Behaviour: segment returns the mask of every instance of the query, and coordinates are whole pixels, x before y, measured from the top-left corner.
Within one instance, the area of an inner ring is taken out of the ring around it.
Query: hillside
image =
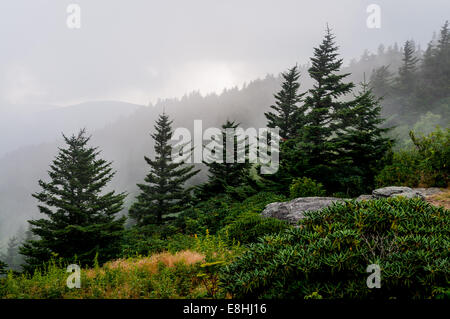
[[[46,177],[48,165],[57,151],[57,147],[62,141],[61,132],[69,134],[84,126],[92,136],[92,143],[100,148],[105,159],[113,161],[113,167],[118,171],[109,188],[128,192],[126,207],[133,201],[136,194],[136,184],[142,180],[146,170],[143,159],[144,155],[153,155],[153,142],[149,135],[156,117],[164,110],[174,119],[174,127],[182,127],[191,128],[195,119],[203,119],[203,128],[221,126],[225,120],[236,120],[244,127],[266,127],[266,119],[264,114],[274,102],[273,94],[279,90],[281,81],[278,76],[267,75],[264,79],[259,79],[246,84],[242,87],[225,90],[220,94],[201,95],[197,92],[192,92],[179,99],[167,99],[146,107],[114,101],[88,102],[74,106],[49,110],[45,106],[36,114],[20,117],[21,126],[12,128],[8,126],[8,118],[4,118],[0,130],[9,139],[1,139],[1,150],[10,150],[8,154],[0,155],[0,221],[0,243],[11,237],[20,226],[26,226],[26,219],[39,216],[32,193],[38,190],[37,180]],[[409,103],[401,93],[388,95],[382,103],[382,115],[389,120],[384,125],[397,127],[390,133],[397,141],[398,146],[409,142],[408,133],[410,129],[428,134],[436,125],[447,126],[450,120],[448,99],[440,99],[429,105],[424,104],[415,112],[402,110],[403,105]],[[366,50],[359,58],[354,59],[339,72],[343,74],[350,74],[347,80],[356,84],[369,79],[375,70],[386,64],[391,75],[390,82],[401,64],[402,51],[398,44],[385,47],[381,45],[376,53],[371,53]],[[309,64],[299,66],[300,75],[300,91],[306,91],[312,88],[312,81],[307,72]],[[194,184],[204,180],[206,176],[204,172],[190,181]],[[416,53],[419,58],[425,53],[419,49]],[[20,146],[16,151],[11,150]]]
[[[134,104],[116,101],[92,101],[63,107],[52,105],[0,105],[0,134],[8,138],[0,138],[0,157],[23,147],[49,142],[53,142],[57,140],[61,132],[66,132],[66,134],[77,131],[81,127],[88,127],[94,130],[103,128],[107,124],[115,122],[121,118],[131,114],[143,106]]]

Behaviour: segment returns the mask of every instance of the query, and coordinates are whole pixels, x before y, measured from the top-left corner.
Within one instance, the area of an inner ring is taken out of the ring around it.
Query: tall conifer
[[[326,185],[333,170],[332,163],[335,158],[337,145],[332,142],[331,138],[336,129],[342,125],[342,112],[347,107],[347,103],[340,99],[353,90],[353,83],[344,83],[343,81],[349,74],[339,74],[343,61],[339,56],[337,52],[338,48],[335,43],[335,38],[328,26],[327,27],[325,36],[320,46],[314,49],[314,55],[311,59],[312,64],[308,71],[314,82],[313,88],[309,90],[309,94],[305,99],[305,106],[308,112],[305,117],[306,121],[300,131],[300,135],[298,139],[299,152],[298,157],[301,157],[301,165],[295,169],[297,170],[296,175],[305,176],[318,180]]]
[[[381,98],[376,98],[369,86],[365,81],[361,85],[361,91],[357,94],[355,98],[342,113],[345,115],[346,122],[342,129],[336,131],[333,141],[338,147],[336,164],[339,169],[337,171],[338,175],[337,180],[341,185],[340,190],[351,196],[372,190],[374,186],[374,177],[383,167],[385,156],[393,141],[385,135],[390,129],[381,127],[384,121],[380,116],[381,108],[380,104]]]
[[[39,201],[38,209],[41,213],[46,215],[46,219],[29,220],[31,233],[38,238],[28,239],[20,249],[20,253],[24,255],[27,264],[25,268],[29,270],[41,265],[54,256],[86,265],[92,264],[96,255],[101,263],[114,257],[118,251],[118,240],[121,238],[125,219],[116,217],[123,207],[124,193],[117,194],[113,191],[103,192],[105,188],[115,174],[111,167],[112,163],[99,158],[100,151],[96,148],[88,146],[90,137],[86,136],[85,130],[81,130],[78,134],[70,137],[63,136],[68,147],[60,149],[48,172],[50,179],[49,183],[40,179],[39,184],[42,190],[32,195]]]
[[[303,95],[298,92],[300,85],[298,81],[300,76],[297,66],[295,66],[282,74],[283,81],[281,90],[274,95],[276,102],[270,107],[276,112],[266,112],[265,115],[268,121],[267,127],[272,128],[278,127],[280,130],[280,137],[283,139],[289,139],[294,137],[302,124],[302,116],[304,111],[299,104],[302,100]]]
[[[227,130],[236,133],[236,128],[238,128],[239,124],[228,120],[222,126],[222,143],[220,147],[222,152],[222,156],[221,160],[215,153],[214,158],[220,160],[220,162],[214,160],[209,162],[204,160],[204,164],[208,167],[208,182],[198,186],[196,192],[196,197],[200,199],[206,199],[215,195],[229,191],[231,191],[239,187],[244,187],[248,186],[247,190],[251,192],[251,185],[255,186],[250,176],[250,172],[251,164],[248,160],[248,143],[243,150],[238,149],[238,144],[245,142],[242,140],[238,140],[237,136],[233,134],[234,143],[233,154],[229,157],[234,160],[231,162],[227,162],[227,139],[226,134]],[[238,152],[246,152],[239,155],[244,159],[244,162],[238,162]]]
[[[194,165],[186,165],[182,162],[177,162],[172,159],[172,146],[170,142],[173,133],[171,128],[172,122],[167,114],[164,113],[159,116],[155,126],[155,133],[151,135],[155,142],[154,150],[156,155],[154,160],[145,156],[144,159],[150,167],[150,171],[144,179],[145,183],[136,185],[140,188],[140,193],[137,197],[137,201],[130,208],[129,214],[137,223],[140,226],[151,224],[162,224],[165,220],[166,216],[182,210],[190,201],[190,195],[192,188],[185,187],[185,182],[198,173],[198,170],[194,170]]]

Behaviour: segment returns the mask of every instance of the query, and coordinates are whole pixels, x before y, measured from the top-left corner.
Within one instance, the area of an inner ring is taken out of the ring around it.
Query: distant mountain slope
[[[165,100],[153,106],[145,107],[136,107],[135,111],[127,116],[120,116],[120,107],[116,114],[118,118],[115,122],[111,120],[109,124],[103,125],[113,118],[114,111],[110,111],[109,106],[119,102],[108,102],[96,105],[100,108],[90,108],[91,103],[64,110],[50,111],[47,115],[52,117],[52,120],[46,118],[46,113],[40,113],[38,118],[33,119],[29,132],[39,134],[41,138],[51,137],[50,142],[39,145],[23,147],[0,158],[0,236],[0,242],[13,234],[20,225],[26,225],[26,219],[40,217],[35,202],[31,194],[39,189],[38,180],[47,178],[47,169],[62,142],[61,131],[68,135],[84,126],[92,136],[91,144],[100,147],[103,158],[113,161],[113,166],[118,172],[111,184],[111,188],[128,192],[127,205],[133,200],[136,193],[136,183],[142,182],[148,168],[144,160],[144,155],[153,155],[153,142],[150,137],[157,115],[164,110],[174,119],[174,127],[182,127],[191,128],[195,119],[203,119],[203,129],[210,127],[220,127],[226,119],[237,120],[244,126],[265,127],[264,113],[273,102],[273,94],[279,87],[278,79],[269,75],[265,79],[254,81],[242,88],[226,90],[220,95],[212,94],[204,97],[197,93],[190,94],[180,99]],[[197,181],[201,180],[205,175],[197,176]],[[64,125],[57,122],[65,120]],[[42,123],[50,127],[45,128]],[[105,126],[100,128],[94,125]]]
[[[17,149],[23,146],[55,141],[55,137],[60,136],[61,132],[72,132],[81,127],[89,127],[92,129],[98,129],[117,120],[121,117],[129,115],[143,106],[129,103],[114,101],[93,101],[65,107],[60,107],[49,105],[16,105],[4,106],[0,111],[0,148],[0,156]]]
[[[149,135],[153,128],[156,116],[164,110],[174,119],[174,127],[182,127],[191,128],[195,119],[203,119],[203,129],[210,127],[220,127],[227,119],[238,121],[244,127],[263,127],[267,124],[264,114],[274,102],[273,94],[280,89],[280,79],[274,76],[267,76],[266,78],[253,81],[241,88],[226,89],[221,95],[213,94],[204,97],[197,93],[192,93],[180,99],[171,99],[162,101],[153,106],[146,107],[120,102],[90,102],[64,109],[42,111],[32,116],[21,118],[21,126],[15,127],[5,118],[0,118],[0,150],[6,149],[21,148],[0,157],[0,242],[13,234],[20,225],[25,225],[28,218],[40,216],[31,194],[39,189],[37,183],[38,179],[47,177],[46,172],[62,140],[60,133],[70,134],[85,126],[92,135],[92,145],[99,146],[105,159],[114,161],[113,166],[119,171],[111,184],[111,188],[128,192],[127,205],[133,200],[136,193],[136,183],[142,181],[148,169],[143,157],[152,155],[153,143]],[[342,69],[342,73],[353,73],[347,79],[356,83],[369,78],[373,69],[382,65],[390,65],[392,73],[396,72],[401,56],[400,50],[395,46],[384,50],[379,49],[377,54],[365,54]],[[449,98],[437,102],[438,107],[433,107],[433,113],[428,118],[438,115],[441,125],[448,126]],[[384,116],[396,117],[397,123],[404,124],[406,130],[413,128],[410,123],[402,123],[407,114],[395,114],[395,104],[387,104],[383,109]],[[313,85],[307,74],[307,64],[301,67],[301,91],[306,91]],[[431,127],[436,123],[420,119],[426,112],[418,112],[413,115],[423,126]],[[198,182],[206,176],[204,172],[193,182]],[[44,142],[45,144],[31,146],[22,146]]]

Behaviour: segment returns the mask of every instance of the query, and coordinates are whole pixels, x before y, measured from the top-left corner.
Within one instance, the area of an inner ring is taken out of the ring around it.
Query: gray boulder
[[[425,196],[429,196],[437,194],[442,192],[443,191],[439,188],[435,187],[432,187],[428,188],[413,188],[413,190],[419,192],[423,195]]]
[[[369,200],[373,199],[373,196],[371,195],[361,195],[355,199],[357,200],[355,201]]]
[[[285,202],[275,202],[267,205],[262,213],[262,217],[271,217],[286,221],[292,224],[296,224],[299,220],[305,218],[304,213],[307,211],[316,211],[322,209],[331,205],[336,202],[342,202],[343,200],[338,198],[330,197],[301,197]]]
[[[390,186],[391,187],[386,187],[373,190],[372,195],[373,199],[381,198],[394,197],[401,196],[407,198],[419,198],[424,199],[425,197],[420,191],[414,190],[408,187]]]

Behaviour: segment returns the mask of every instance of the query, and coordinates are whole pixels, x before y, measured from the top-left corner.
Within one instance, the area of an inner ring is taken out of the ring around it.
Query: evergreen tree
[[[283,139],[288,139],[293,137],[297,134],[297,130],[301,127],[302,123],[301,115],[303,114],[304,110],[297,104],[301,102],[303,94],[299,94],[298,91],[300,87],[300,83],[298,81],[300,73],[296,65],[295,66],[282,74],[283,81],[281,90],[278,93],[274,94],[276,101],[271,107],[275,112],[266,112],[265,115],[268,121],[267,127],[272,128],[278,127],[280,130],[280,137]]]
[[[164,112],[158,119],[155,126],[156,133],[151,135],[155,142],[154,148],[156,155],[154,160],[147,157],[143,157],[150,167],[150,171],[144,180],[146,184],[137,184],[141,192],[137,197],[137,201],[131,206],[129,213],[130,217],[134,219],[139,226],[151,224],[156,224],[161,225],[165,220],[166,216],[179,211],[186,207],[190,200],[190,195],[192,188],[185,188],[185,182],[198,173],[198,170],[194,170],[194,166],[172,160],[172,148],[170,141],[173,133],[171,128],[172,122]]]
[[[7,266],[8,265],[0,260],[0,275],[2,275],[6,273]]]
[[[370,85],[373,91],[374,95],[380,98],[388,98],[392,95],[393,91],[393,83],[392,74],[389,70],[389,66],[381,66],[381,67],[374,69],[371,76],[370,81]]]
[[[338,179],[341,183],[341,189],[348,195],[356,195],[373,189],[375,176],[384,165],[383,161],[393,141],[385,136],[389,129],[380,127],[385,120],[380,117],[381,108],[380,104],[381,98],[376,98],[372,91],[364,81],[361,85],[362,89],[355,98],[344,111],[348,121],[343,129],[337,131],[334,140],[338,147],[337,166],[341,168],[336,171],[341,175]]]
[[[415,88],[416,78],[417,64],[419,60],[416,56],[415,45],[413,41],[408,40],[405,44],[403,50],[402,66],[399,69],[398,88],[401,92],[411,94]]]
[[[435,55],[436,55],[436,60],[435,64],[438,66],[435,78],[435,98],[436,100],[448,97],[450,96],[450,35],[449,24],[447,20],[444,25],[441,29]]]
[[[239,154],[238,144],[245,142],[237,139],[237,136],[234,136],[234,146],[233,157],[234,161],[231,163],[227,163],[226,144],[227,146],[226,131],[228,129],[234,132],[239,125],[239,123],[227,120],[225,124],[223,124],[221,133],[222,137],[222,143],[220,146],[222,153],[221,163],[214,160],[209,162],[205,161],[204,162],[208,169],[209,177],[208,182],[197,187],[196,193],[196,197],[201,200],[204,200],[218,194],[236,190],[240,188],[244,193],[248,192],[250,193],[254,191],[252,187],[257,185],[251,180],[250,173],[251,165],[248,160],[248,145],[246,142],[246,146],[243,151],[247,154]],[[243,156],[246,160],[242,163],[237,162],[238,154]],[[220,160],[215,153],[215,158]]]
[[[7,246],[6,256],[5,261],[9,266],[11,269],[15,270],[19,270],[21,262],[21,259],[19,253],[20,239],[16,236],[12,236],[9,240]]]
[[[435,102],[450,95],[450,35],[448,21],[446,21],[441,30],[437,41],[431,41],[428,45],[427,49],[424,54],[421,69],[421,74],[422,80],[417,93],[417,97],[420,101],[421,104],[428,107]]]
[[[299,141],[297,155],[292,157],[299,159],[297,165],[292,165],[295,171],[295,176],[306,176],[321,182],[326,186],[331,183],[330,177],[334,174],[332,164],[335,158],[337,145],[332,142],[331,138],[336,129],[342,126],[344,113],[347,103],[339,100],[351,91],[354,87],[353,83],[344,83],[343,81],[349,74],[339,74],[343,60],[338,58],[337,47],[334,41],[334,36],[327,25],[326,34],[320,46],[314,49],[314,55],[311,59],[312,64],[308,71],[314,82],[313,88],[309,90],[309,94],[305,100],[305,107],[309,112],[305,115],[306,121],[300,131]]]
[[[27,240],[20,249],[20,253],[25,256],[26,270],[31,270],[47,261],[53,256],[70,261],[75,261],[83,265],[90,265],[98,254],[98,261],[103,262],[115,257],[117,252],[117,243],[122,235],[124,218],[117,219],[116,215],[122,210],[124,198],[127,196],[123,193],[117,194],[113,191],[102,192],[115,174],[111,166],[112,163],[99,158],[100,150],[87,145],[91,137],[86,136],[85,130],[81,130],[77,135],[73,135],[69,138],[63,135],[67,148],[60,148],[48,172],[51,182],[46,182],[39,180],[41,191],[32,195],[40,202],[38,206],[40,213],[45,214],[47,218],[29,221],[31,232],[38,238]]]
[[[266,191],[278,194],[289,196],[289,187],[294,178],[303,174],[301,172],[306,165],[300,149],[298,148],[299,138],[285,140],[280,142],[279,163],[279,170],[273,174],[258,174],[263,188]]]

